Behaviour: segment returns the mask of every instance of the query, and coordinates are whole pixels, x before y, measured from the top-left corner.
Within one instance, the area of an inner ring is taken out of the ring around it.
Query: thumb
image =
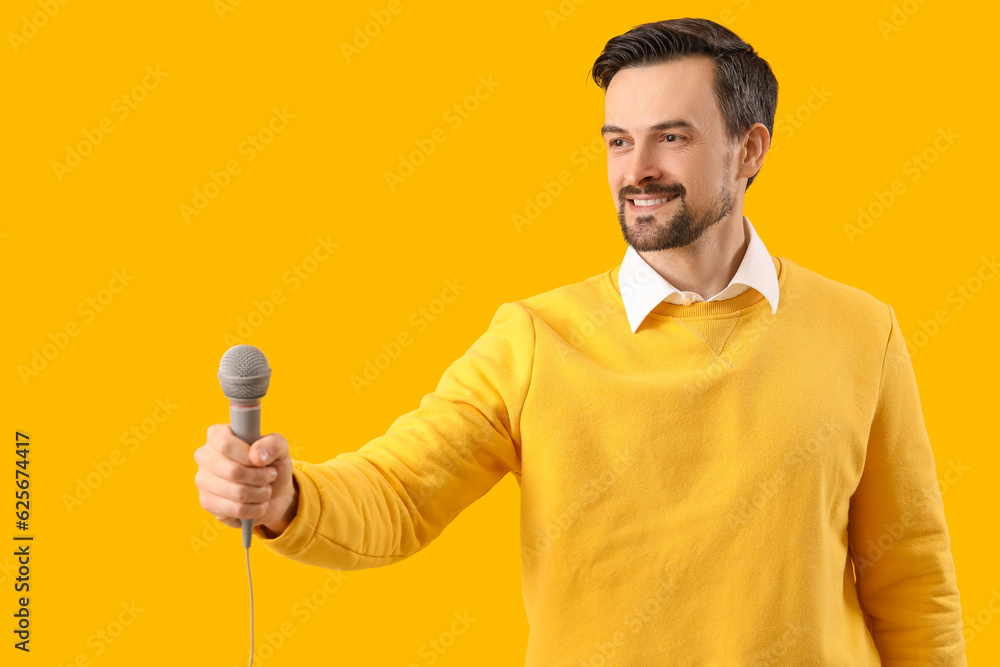
[[[272,433],[264,436],[253,443],[249,451],[249,457],[252,464],[258,466],[274,465],[277,469],[290,464],[288,443],[284,437],[276,433]]]

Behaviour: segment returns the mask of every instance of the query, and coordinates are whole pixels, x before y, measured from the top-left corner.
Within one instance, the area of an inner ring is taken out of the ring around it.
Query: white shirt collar
[[[727,287],[718,294],[706,300],[695,292],[681,291],[674,287],[654,270],[649,265],[632,246],[628,246],[619,271],[618,282],[628,320],[633,334],[650,312],[662,301],[685,304],[695,301],[712,301],[734,297],[752,288],[758,290],[768,301],[774,314],[777,310],[779,294],[777,273],[772,259],[749,220],[744,216],[745,229],[749,237],[749,244],[740,266]]]

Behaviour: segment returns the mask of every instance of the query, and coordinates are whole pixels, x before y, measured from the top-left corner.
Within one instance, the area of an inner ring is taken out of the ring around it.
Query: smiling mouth
[[[679,197],[679,195],[671,195],[666,197],[654,198],[650,198],[646,197],[642,198],[626,198],[629,203],[629,208],[633,210],[644,211],[649,211],[657,208],[662,205],[670,202]]]

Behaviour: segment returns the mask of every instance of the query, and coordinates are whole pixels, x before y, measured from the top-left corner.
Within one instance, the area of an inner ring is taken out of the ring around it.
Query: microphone
[[[230,425],[233,433],[249,445],[260,439],[260,401],[268,390],[271,373],[265,355],[256,347],[244,344],[231,347],[222,355],[218,375],[223,392],[230,401]],[[243,548],[249,548],[253,532],[253,519],[241,519]]]

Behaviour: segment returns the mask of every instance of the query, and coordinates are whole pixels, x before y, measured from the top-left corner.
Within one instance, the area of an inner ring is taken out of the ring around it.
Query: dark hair
[[[614,75],[623,68],[656,64],[688,56],[707,55],[715,60],[715,93],[723,117],[728,138],[734,142],[756,122],[764,124],[772,136],[778,89],[777,81],[768,63],[747,43],[727,28],[710,20],[697,18],[681,18],[643,24],[609,40],[590,71],[590,76],[605,92]],[[748,188],[757,174],[748,178]]]

